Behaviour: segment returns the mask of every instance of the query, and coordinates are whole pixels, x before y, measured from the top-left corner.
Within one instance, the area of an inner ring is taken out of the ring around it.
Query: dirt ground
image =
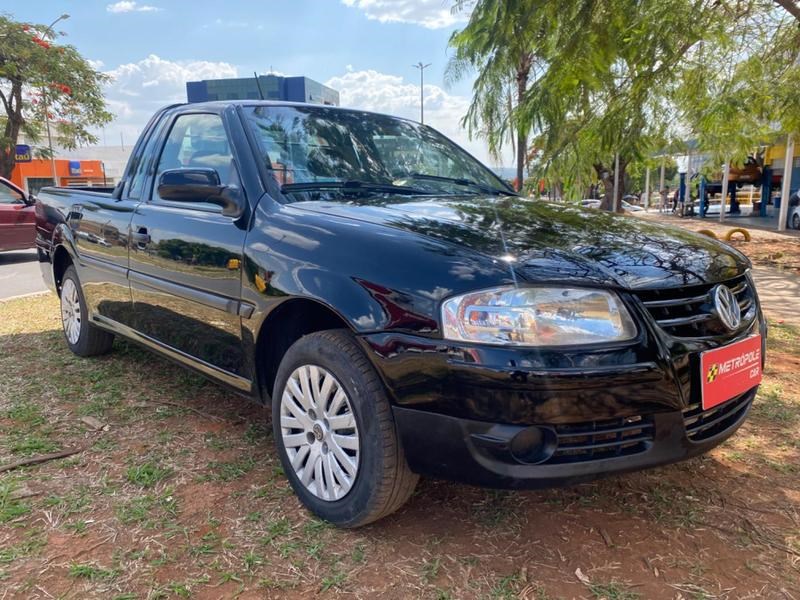
[[[261,409],[128,343],[117,341],[111,355],[89,360],[70,355],[62,339],[56,297],[49,295],[0,303],[0,467],[23,458],[63,450],[78,451],[62,459],[0,473],[0,598],[268,598],[323,597],[384,598],[590,598],[629,599],[800,598],[800,329],[772,320],[765,380],[748,421],[735,436],[709,454],[684,463],[565,489],[524,492],[500,492],[423,479],[409,503],[395,515],[358,531],[339,531],[313,518],[299,506],[282,473]]]
[[[792,230],[781,232],[745,227],[751,238],[748,242],[741,233],[734,234],[729,243],[749,256],[753,263],[760,266],[774,268],[789,274],[800,275],[800,232]],[[743,226],[734,219],[728,220],[722,224],[715,218],[698,219],[680,218],[671,214],[660,214],[656,212],[637,212],[634,216],[651,220],[655,220],[695,231],[712,231],[718,239],[725,240],[728,233]]]

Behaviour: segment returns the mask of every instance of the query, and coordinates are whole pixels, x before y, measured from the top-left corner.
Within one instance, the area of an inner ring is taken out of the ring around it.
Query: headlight
[[[636,336],[636,328],[627,310],[615,294],[601,290],[573,288],[535,287],[512,288],[508,287],[481,291],[451,298],[442,304],[442,317],[444,337],[449,340],[501,345],[540,346],[585,344],[628,340]]]

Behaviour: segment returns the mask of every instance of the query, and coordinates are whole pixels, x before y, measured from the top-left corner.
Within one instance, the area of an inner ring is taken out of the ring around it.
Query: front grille
[[[694,441],[703,441],[723,432],[739,420],[748,410],[753,398],[752,392],[747,392],[720,405],[704,411],[700,403],[693,404],[683,410],[683,417],[688,439]]]
[[[653,441],[654,427],[651,417],[635,416],[626,418],[565,425],[556,425],[557,445],[555,452],[544,464],[561,464],[582,462],[633,455],[647,450]]]
[[[675,289],[647,290],[636,293],[662,330],[675,337],[703,337],[727,334],[731,333],[719,319],[716,314],[710,292],[717,284],[711,285],[691,286]],[[742,316],[742,328],[750,324],[756,315],[755,293],[745,274],[723,283],[731,289],[739,304]]]

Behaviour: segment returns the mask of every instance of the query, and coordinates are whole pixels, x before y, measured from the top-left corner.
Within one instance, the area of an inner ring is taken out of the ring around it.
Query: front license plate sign
[[[762,378],[761,335],[754,335],[742,341],[705,352],[701,354],[701,397],[703,410],[710,409],[747,391],[760,383]]]

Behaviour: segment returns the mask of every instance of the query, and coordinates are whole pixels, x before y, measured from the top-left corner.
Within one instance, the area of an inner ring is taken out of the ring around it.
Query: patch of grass
[[[800,327],[789,324],[781,324],[771,321],[769,324],[769,334],[767,338],[767,345],[768,351],[778,351],[797,355],[800,354]]]
[[[247,571],[252,573],[255,567],[265,564],[263,558],[252,550],[251,550],[245,554],[243,558],[244,566]]]
[[[322,579],[321,590],[322,592],[326,592],[334,588],[340,588],[345,581],[347,577],[346,573],[337,571],[327,576]]]
[[[793,424],[798,418],[798,413],[800,413],[800,407],[792,405],[784,396],[781,386],[774,384],[764,384],[759,390],[757,399],[753,405],[753,409],[755,413],[781,426]]]
[[[42,454],[54,452],[60,447],[48,438],[34,433],[30,433],[19,436],[15,436],[10,446],[10,451],[15,454],[19,454],[23,456],[28,456],[36,454]]]
[[[129,467],[126,473],[126,477],[130,482],[146,488],[154,486],[157,483],[166,479],[172,475],[172,470],[168,467],[163,467],[153,461],[149,461],[142,464]]]
[[[216,433],[207,433],[204,437],[204,441],[207,447],[219,451],[226,450],[235,446],[234,441],[231,437],[226,437]]]
[[[6,412],[5,416],[10,419],[14,420],[18,424],[33,427],[40,425],[45,422],[44,416],[42,414],[40,408],[31,402],[18,400],[12,404],[11,408]]]
[[[267,534],[261,538],[261,543],[266,544],[270,543],[278,538],[288,535],[291,530],[291,523],[285,516],[270,522],[267,524]]]
[[[133,498],[118,506],[116,512],[118,518],[124,525],[140,525],[146,528],[154,528],[162,526],[177,515],[178,509],[177,501],[173,494],[172,490],[166,490],[160,496],[146,495]]]
[[[363,544],[356,544],[351,553],[351,558],[352,562],[356,564],[360,564],[364,563],[366,558],[365,553],[365,548]]]
[[[46,546],[46,537],[40,529],[31,529],[25,536],[21,542],[14,544],[0,547],[0,564],[5,564],[10,563],[18,559],[34,555]]]
[[[441,566],[441,559],[437,557],[431,560],[424,560],[422,567],[422,578],[425,584],[429,584],[435,580],[439,573]]]
[[[588,587],[595,598],[606,600],[637,600],[641,598],[641,595],[631,590],[626,586],[617,582],[612,582],[603,584],[592,584]]]
[[[253,470],[257,464],[255,457],[245,457],[238,460],[229,462],[221,461],[208,462],[207,469],[212,471],[200,478],[204,481],[213,481],[228,482],[240,478]]]
[[[242,578],[235,573],[226,571],[226,572],[221,573],[220,578],[220,583],[227,583],[233,581],[233,582],[242,583]]]
[[[30,508],[28,504],[16,499],[12,499],[12,493],[16,488],[16,484],[12,482],[0,483],[0,524],[5,523],[26,515],[30,512]]]
[[[105,580],[110,580],[115,578],[120,573],[116,570],[102,568],[94,565],[73,563],[69,569],[69,574],[71,577],[88,579],[92,581]]]
[[[517,600],[521,583],[519,575],[515,572],[514,574],[501,577],[495,582],[490,591],[490,597],[499,600]]]
[[[268,442],[271,436],[271,430],[264,424],[251,422],[248,426],[244,434],[244,440],[251,445],[255,445]]]
[[[88,526],[87,522],[82,520],[77,521],[68,523],[64,526],[66,530],[71,531],[77,535],[81,535],[85,533]]]

